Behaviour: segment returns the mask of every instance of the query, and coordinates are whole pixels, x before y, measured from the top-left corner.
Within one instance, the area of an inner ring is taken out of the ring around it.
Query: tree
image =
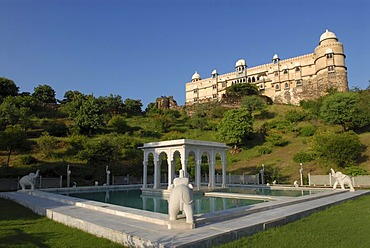
[[[10,125],[14,125],[18,124],[24,129],[28,128],[31,124],[31,123],[30,119],[31,115],[30,109],[26,107],[22,107],[22,104],[17,101],[17,99],[22,97],[7,96],[4,100],[0,106],[0,130],[4,130],[6,126]]]
[[[143,105],[142,106],[141,100],[136,100],[128,98],[124,100],[124,109],[127,114],[132,115],[140,115],[142,113],[142,109],[141,109]]]
[[[343,166],[354,163],[361,155],[365,148],[361,142],[358,135],[352,131],[342,133],[328,133],[318,134],[314,136],[314,150],[318,153],[320,157],[339,166]]]
[[[82,102],[86,100],[87,96],[86,96],[78,91],[67,91],[64,96],[64,98],[61,102],[61,111],[68,115],[71,119],[72,118],[76,117],[77,113],[80,108],[82,104]]]
[[[103,111],[101,105],[100,106],[97,100],[97,99],[92,96],[88,96],[86,100],[82,101],[82,103],[79,110],[77,111],[76,116],[74,120],[76,125],[79,129],[79,130],[83,132],[87,132],[90,136],[94,130],[96,130],[104,125],[104,118]]]
[[[229,87],[226,88],[226,95],[229,96],[235,96],[240,97],[250,95],[258,95],[259,93],[259,91],[256,85],[247,83],[243,83],[239,84],[234,84]]]
[[[261,110],[261,111],[267,108],[267,107],[266,103],[262,100],[260,96],[256,95],[247,95],[249,96],[244,96],[241,101],[241,106],[249,110],[250,115],[252,115],[252,112],[256,110]]]
[[[324,100],[320,109],[320,115],[322,119],[328,123],[341,125],[344,131],[364,126],[370,123],[370,107],[369,102],[363,103],[361,102],[361,98],[359,93],[353,92],[341,92],[330,95],[326,98]]]
[[[0,77],[0,103],[8,96],[14,96],[18,95],[19,87],[17,87],[15,83],[11,80],[4,77]]]
[[[253,118],[246,109],[242,108],[240,109],[236,109],[225,112],[224,116],[220,123],[218,127],[219,135],[221,138],[235,144],[237,146],[243,143],[253,130]]]
[[[0,149],[3,150],[7,151],[8,155],[7,156],[7,166],[9,166],[10,160],[11,155],[14,150],[20,150],[26,148],[27,148],[28,141],[27,143],[27,137],[26,133],[20,125],[10,125],[6,127],[5,131],[1,132],[0,133]]]
[[[122,97],[118,95],[114,95],[110,94],[110,96],[106,97],[99,97],[98,99],[101,103],[103,107],[105,113],[111,117],[115,115],[118,115],[124,113],[125,107],[125,106],[122,100]],[[141,107],[140,110],[141,112]]]
[[[56,103],[55,93],[54,89],[50,86],[45,84],[46,85],[38,85],[38,86],[34,88],[34,93],[31,95],[34,97],[42,103]]]
[[[114,115],[109,121],[108,126],[109,126],[113,127],[114,131],[116,131],[118,133],[126,133],[130,128],[127,123],[124,117],[119,115]]]

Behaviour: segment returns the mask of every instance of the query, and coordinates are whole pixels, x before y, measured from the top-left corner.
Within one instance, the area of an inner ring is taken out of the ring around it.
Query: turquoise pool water
[[[68,196],[91,200],[133,208],[166,214],[168,213],[168,204],[167,200],[159,197],[151,196],[143,196],[140,189],[129,189],[125,190],[114,190],[99,192],[75,193],[69,193]],[[194,214],[200,214],[212,212],[245,206],[261,203],[264,200],[241,199],[214,197],[208,197],[198,194],[194,194]]]
[[[293,197],[297,197],[305,195],[310,195],[318,193],[323,191],[317,190],[309,190],[291,189],[293,190],[287,189],[278,189],[258,188],[251,188],[235,187],[231,187],[229,188],[221,189],[216,191],[218,191],[227,193],[231,193],[248,194],[255,195],[276,196],[282,196]]]

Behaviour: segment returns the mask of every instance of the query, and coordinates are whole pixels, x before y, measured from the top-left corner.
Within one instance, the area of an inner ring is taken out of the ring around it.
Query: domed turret
[[[198,81],[201,80],[201,77],[197,72],[196,70],[192,77],[192,82]]]
[[[334,33],[329,31],[327,28],[326,30],[320,37],[320,41],[319,43],[320,45],[323,41],[328,40],[338,41],[338,39]]]
[[[246,61],[243,59],[241,59],[237,61],[235,65],[235,67],[244,66],[245,68],[246,64]]]

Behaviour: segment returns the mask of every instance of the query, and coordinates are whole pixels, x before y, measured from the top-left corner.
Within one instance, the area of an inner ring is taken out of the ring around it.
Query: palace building
[[[216,70],[213,70],[210,77],[202,79],[196,71],[192,77],[191,82],[186,83],[186,105],[191,105],[198,102],[221,101],[225,96],[226,92],[226,88],[234,84],[245,83],[255,84],[259,89],[261,94],[269,97],[276,103],[299,105],[301,100],[315,99],[326,94],[329,89],[336,89],[341,92],[348,91],[347,70],[345,63],[345,57],[343,46],[334,33],[327,30],[320,36],[319,44],[315,49],[313,53],[281,60],[276,53],[272,58],[273,62],[253,67],[247,67],[246,60],[242,59],[238,60],[235,65],[235,71],[224,74],[218,74]]]

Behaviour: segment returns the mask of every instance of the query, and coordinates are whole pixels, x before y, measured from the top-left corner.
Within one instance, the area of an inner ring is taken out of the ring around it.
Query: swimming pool
[[[68,193],[68,196],[112,204],[127,207],[148,211],[166,214],[168,213],[168,202],[166,198],[152,195],[143,195],[140,189],[126,189],[124,190],[109,190],[97,192]],[[201,214],[219,211],[229,209],[252,205],[264,202],[267,200],[255,199],[241,199],[222,197],[209,197],[202,194],[195,193],[193,202],[194,214]]]
[[[322,190],[318,190],[298,189],[273,189],[269,188],[245,187],[231,187],[227,188],[216,190],[220,192],[230,193],[234,193],[243,194],[254,195],[273,196],[296,197],[315,194],[321,192],[322,192]]]

